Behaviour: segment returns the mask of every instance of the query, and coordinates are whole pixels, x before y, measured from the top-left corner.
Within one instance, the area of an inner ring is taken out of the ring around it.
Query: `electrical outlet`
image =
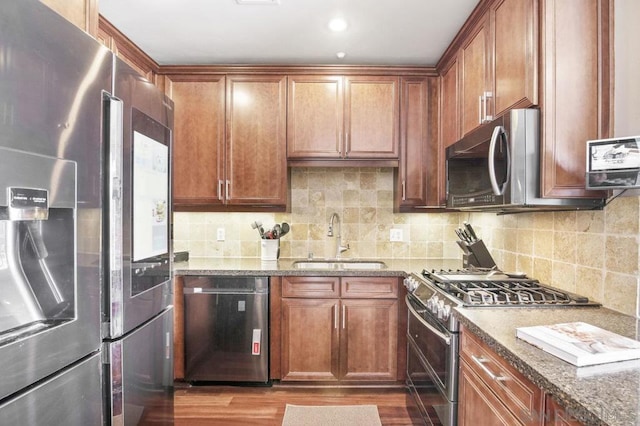
[[[394,242],[395,241],[403,241],[403,230],[398,228],[394,228],[390,229],[390,241]]]
[[[224,241],[225,239],[225,228],[218,228],[217,231],[217,241]]]

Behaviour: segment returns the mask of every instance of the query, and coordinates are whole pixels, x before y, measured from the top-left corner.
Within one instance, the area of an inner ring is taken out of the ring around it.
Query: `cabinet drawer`
[[[461,347],[460,356],[468,364],[469,368],[477,374],[515,416],[526,425],[540,424],[543,412],[544,396],[542,390],[517,371],[476,336],[464,329],[461,335]]]
[[[500,426],[521,426],[522,424],[518,418],[514,416],[488,388],[485,382],[473,372],[473,368],[468,366],[466,362],[462,361],[460,365],[459,400],[463,402],[459,405],[458,418],[458,422],[459,426],[473,426],[478,424],[479,417],[483,420],[482,424]]]
[[[335,298],[339,297],[340,285],[340,279],[337,277],[309,277],[289,276],[282,279],[282,297],[318,298]]]
[[[385,278],[355,277],[343,277],[341,284],[341,298],[378,298],[395,299],[398,295],[398,278],[394,277]]]

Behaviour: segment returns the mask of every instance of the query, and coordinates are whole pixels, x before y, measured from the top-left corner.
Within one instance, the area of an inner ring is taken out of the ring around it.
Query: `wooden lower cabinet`
[[[582,423],[572,418],[565,408],[561,406],[557,403],[551,397],[547,395],[545,401],[545,411],[546,415],[545,422],[545,426],[581,426]]]
[[[512,426],[525,424],[517,419],[496,396],[485,383],[482,379],[477,376],[467,364],[463,360],[460,364],[459,389],[459,399],[458,424],[461,426],[467,425],[480,426],[490,426],[499,425]]]
[[[540,389],[472,333],[463,327],[461,332],[458,405],[458,425],[463,426],[501,425],[578,426],[582,424],[570,417],[567,412]]]
[[[313,381],[337,381],[339,377],[338,366],[339,337],[336,324],[339,307],[339,299],[306,299],[284,298],[282,302],[282,380]]]
[[[398,378],[398,331],[399,327],[398,292],[399,283],[396,277],[343,279],[336,277],[323,278],[313,277],[284,277],[282,281],[280,354],[281,364],[280,380],[284,382],[333,382],[337,383],[352,382],[396,382]],[[340,285],[340,297],[335,297],[333,282]],[[381,293],[380,288],[386,289]]]
[[[398,304],[397,300],[363,299],[341,300],[340,349],[340,379],[344,381],[350,380],[357,381],[396,381],[397,354]]]

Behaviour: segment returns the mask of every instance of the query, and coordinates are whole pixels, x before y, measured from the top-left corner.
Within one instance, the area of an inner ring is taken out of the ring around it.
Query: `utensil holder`
[[[268,261],[273,261],[278,260],[280,252],[280,239],[261,239],[261,260]]]

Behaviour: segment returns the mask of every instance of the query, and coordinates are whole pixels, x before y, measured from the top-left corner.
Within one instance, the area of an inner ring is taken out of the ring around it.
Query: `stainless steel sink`
[[[292,264],[295,269],[307,269],[312,270],[316,269],[331,270],[378,270],[387,268],[387,266],[384,262],[380,261],[351,260],[343,259],[329,260],[325,259],[323,260],[306,260],[294,261]]]

